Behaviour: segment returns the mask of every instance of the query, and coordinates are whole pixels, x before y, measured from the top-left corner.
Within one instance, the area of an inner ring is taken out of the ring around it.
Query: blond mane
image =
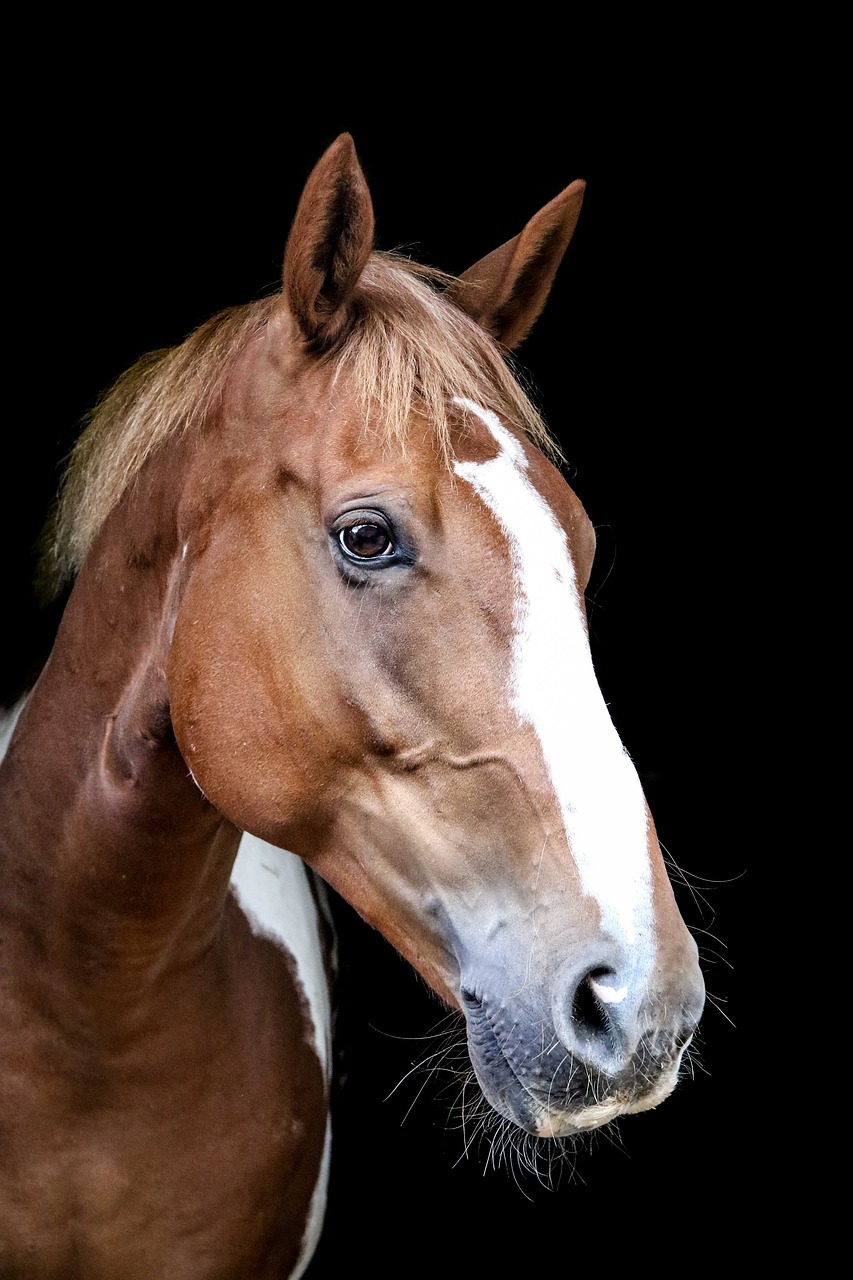
[[[355,301],[357,320],[338,348],[320,358],[336,362],[335,378],[345,377],[360,406],[365,429],[383,445],[404,448],[414,408],[432,422],[438,450],[450,462],[450,405],[456,397],[476,402],[516,425],[553,459],[561,455],[523,385],[518,370],[504,351],[474,322],[441,296],[452,277],[393,252],[375,251],[363,273]],[[54,509],[44,534],[40,578],[43,596],[55,594],[80,569],[101,526],[151,454],[176,434],[197,428],[216,408],[236,357],[282,304],[279,294],[220,313],[203,324],[180,345],[145,355],[121,376],[89,414],[66,467]]]

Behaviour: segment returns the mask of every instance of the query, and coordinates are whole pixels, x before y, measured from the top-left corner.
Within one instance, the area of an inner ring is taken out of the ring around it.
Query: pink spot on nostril
[[[616,988],[590,978],[589,981],[590,986],[597,998],[604,1003],[613,1004],[621,1002],[627,995],[627,986]]]

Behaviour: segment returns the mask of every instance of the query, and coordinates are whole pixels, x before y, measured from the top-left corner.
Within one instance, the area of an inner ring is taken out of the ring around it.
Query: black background
[[[309,1276],[508,1276],[519,1263],[568,1274],[597,1257],[608,1270],[689,1268],[711,1258],[753,1220],[748,1197],[767,1172],[762,1126],[745,1118],[744,1075],[753,1052],[751,934],[756,906],[751,774],[755,743],[749,715],[744,715],[742,612],[749,589],[736,568],[743,527],[734,517],[752,483],[740,402],[751,285],[741,268],[740,247],[752,221],[749,123],[721,110],[709,79],[671,72],[667,80],[604,76],[541,101],[534,87],[519,94],[505,76],[460,101],[444,70],[431,68],[443,105],[412,101],[401,73],[394,93],[365,102],[362,77],[346,92],[330,93],[316,65],[307,83],[232,94],[229,76],[197,68],[193,92],[181,91],[179,65],[163,55],[153,69],[105,72],[95,64],[69,80],[48,118],[11,145],[10,307],[19,328],[6,380],[19,394],[6,532],[7,660],[3,695],[8,701],[49,639],[55,619],[37,609],[29,590],[33,545],[79,419],[105,387],[143,351],[179,342],[214,311],[275,289],[289,223],[310,168],[340,130],[351,131],[374,196],[378,243],[456,273],[518,231],[538,208],[576,177],[589,183],[580,222],[544,314],[518,355],[570,463],[569,477],[598,530],[599,552],[588,599],[593,657],[615,723],[641,774],[663,842],[689,883],[675,885],[682,911],[699,941],[710,999],[690,1072],[660,1110],[631,1118],[579,1148],[551,1189],[488,1164],[488,1151],[476,1146],[465,1155],[449,1091],[411,1066],[430,1052],[442,1008],[383,941],[336,901],[342,964],[333,1173],[326,1230]]]

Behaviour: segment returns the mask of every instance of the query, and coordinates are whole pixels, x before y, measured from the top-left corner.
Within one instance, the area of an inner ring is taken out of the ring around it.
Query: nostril
[[[618,1038],[605,1001],[602,997],[603,991],[610,990],[611,972],[606,969],[599,968],[589,972],[577,985],[571,1004],[571,1019],[575,1032],[581,1041],[605,1041],[610,1048],[615,1048]]]

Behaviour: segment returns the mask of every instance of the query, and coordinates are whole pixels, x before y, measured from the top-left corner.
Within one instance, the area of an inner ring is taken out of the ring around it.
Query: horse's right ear
[[[329,147],[312,170],[302,193],[286,244],[283,268],[283,293],[292,314],[305,338],[315,346],[328,347],[347,325],[350,299],[374,245],[374,215],[371,197],[350,133],[342,133]]]
[[[539,211],[516,237],[506,242],[471,267],[449,286],[446,296],[488,331],[507,351],[516,348],[528,334],[542,311],[553,284],[556,273],[577,225],[586,184],[580,179],[573,182]]]

